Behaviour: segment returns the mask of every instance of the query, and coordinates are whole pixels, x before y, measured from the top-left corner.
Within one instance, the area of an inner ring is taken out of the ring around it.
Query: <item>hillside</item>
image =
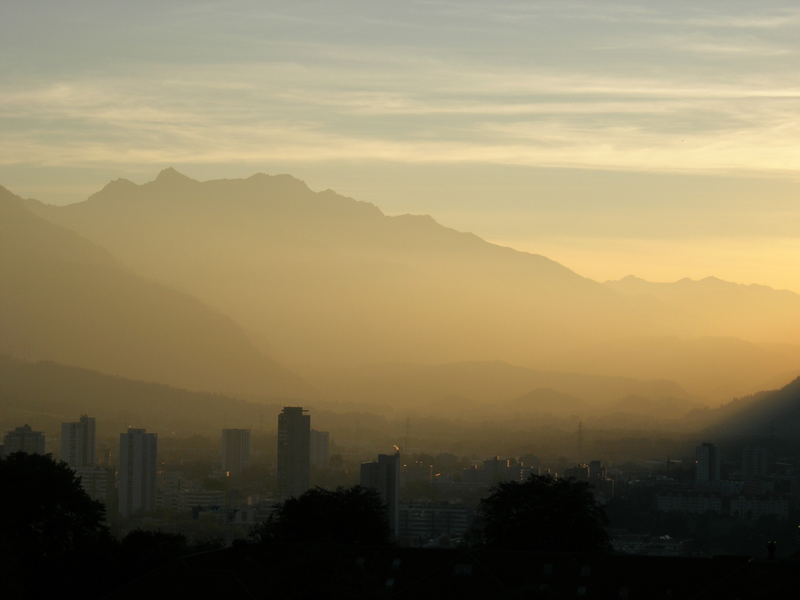
[[[140,185],[117,179],[84,202],[58,208],[31,202],[30,207],[50,221],[69,228],[104,247],[129,268],[181,290],[230,316],[246,330],[261,350],[302,372],[377,363],[436,363],[504,361],[536,369],[674,380],[712,401],[752,391],[791,372],[800,362],[800,348],[794,324],[783,328],[781,323],[800,323],[800,303],[780,292],[764,291],[780,297],[781,311],[755,316],[763,299],[723,289],[708,303],[677,302],[655,294],[592,281],[547,258],[488,243],[477,236],[448,229],[427,216],[386,216],[375,206],[327,191],[315,192],[290,175],[255,175],[246,179],[198,182],[167,168],[152,182]]]
[[[188,295],[135,274],[120,265],[108,252],[76,234],[30,213],[25,207],[23,200],[0,188],[0,325],[0,352],[33,360],[51,360],[119,375],[196,389],[265,395],[284,394],[299,388],[299,380],[260,353],[231,320]],[[139,244],[147,245],[145,234]]]
[[[244,180],[194,181],[168,169],[145,185],[115,181],[85,202],[64,207],[37,207],[40,215],[75,230],[104,247],[130,267],[197,296],[233,317],[272,349],[293,364],[344,364],[378,360],[494,360],[508,355],[528,357],[544,351],[529,344],[531,332],[553,344],[574,336],[592,315],[614,303],[614,294],[548,259],[489,244],[475,236],[446,229],[427,216],[384,216],[375,206],[340,196],[330,191],[314,193],[304,183],[289,176],[256,175]],[[604,319],[601,329],[614,328]]]
[[[751,437],[774,438],[796,443],[800,429],[800,376],[778,389],[766,391],[736,399],[717,410],[711,412],[703,417],[710,423],[709,434],[723,438]]]
[[[684,389],[670,381],[654,380],[645,381],[629,378],[535,370],[500,362],[469,362],[432,365],[393,364],[372,365],[355,369],[339,369],[318,376],[319,387],[326,390],[329,396],[343,403],[356,401],[366,404],[383,405],[389,414],[394,410],[401,415],[407,410],[454,419],[476,418],[483,419],[507,418],[514,415],[594,416],[611,408],[621,407],[633,414],[647,413],[661,417],[679,417],[696,405]]]
[[[7,429],[27,422],[49,431],[57,432],[62,422],[75,420],[82,412],[98,419],[103,435],[112,436],[130,426],[146,427],[150,430],[180,436],[189,436],[197,434],[212,434],[216,436],[222,427],[248,427],[260,424],[271,427],[279,407],[245,402],[231,397],[190,391],[169,386],[102,374],[94,371],[47,362],[28,362],[0,355],[0,424]]]

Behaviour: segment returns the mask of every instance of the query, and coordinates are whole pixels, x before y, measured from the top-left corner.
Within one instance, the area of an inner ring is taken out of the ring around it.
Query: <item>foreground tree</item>
[[[490,496],[481,501],[470,539],[473,544],[483,547],[544,552],[601,552],[609,549],[609,539],[605,527],[607,521],[602,507],[597,504],[587,483],[544,476],[532,476],[524,482],[507,482],[497,485]]]
[[[334,492],[317,487],[296,498],[291,498],[278,505],[268,520],[254,531],[254,537],[263,543],[276,542],[282,543],[313,542],[366,545],[379,545],[388,543],[390,534],[386,509],[378,493],[370,489],[357,486],[349,488],[337,488]]]
[[[102,504],[93,500],[84,492],[74,472],[64,462],[55,462],[51,457],[36,454],[14,453],[0,461],[0,572],[0,589],[11,597],[33,597],[46,596],[56,588],[63,577],[78,565],[92,564],[97,571],[103,571],[104,562],[113,543],[103,522],[104,510]]]
[[[80,486],[79,478],[64,462],[56,462],[49,456],[21,453],[14,453],[0,461],[0,486],[3,490],[0,500],[0,534],[4,548],[12,547],[15,554],[30,553],[39,556],[56,556],[69,553],[106,535],[107,531],[103,523],[104,511],[102,504],[91,499]]]

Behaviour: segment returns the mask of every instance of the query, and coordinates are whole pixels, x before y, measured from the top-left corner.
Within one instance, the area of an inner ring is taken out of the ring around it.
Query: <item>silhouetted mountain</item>
[[[256,175],[247,179],[195,182],[168,168],[152,182],[140,186],[124,180],[115,181],[83,203],[62,207],[38,206],[39,215],[73,229],[106,248],[127,265],[185,291],[225,311],[290,363],[342,364],[375,361],[496,359],[500,348],[512,358],[547,353],[546,347],[531,348],[530,335],[559,345],[593,320],[595,328],[606,330],[614,325],[591,317],[614,305],[614,293],[546,258],[490,244],[473,235],[444,228],[428,216],[385,216],[373,205],[340,196],[329,190],[315,194],[303,182],[286,175]]]
[[[28,362],[0,355],[0,422],[9,427],[25,422],[34,422],[43,429],[56,431],[62,422],[74,419],[76,414],[83,412],[96,417],[106,431],[123,431],[131,425],[145,426],[154,430],[184,436],[207,433],[217,434],[219,429],[226,426],[248,426],[263,421],[271,423],[279,408],[244,401],[225,396],[190,391],[159,384],[133,380],[51,362]]]
[[[299,369],[387,362],[430,363],[501,360],[546,370],[671,379],[690,386],[693,391],[719,398],[757,388],[794,368],[800,359],[800,347],[757,347],[754,342],[777,339],[794,344],[798,340],[792,329],[780,338],[781,326],[772,324],[747,344],[736,338],[758,331],[763,319],[744,326],[735,316],[758,310],[760,299],[726,287],[713,294],[713,301],[691,305],[691,294],[679,302],[651,293],[640,293],[627,283],[603,284],[586,279],[550,259],[491,244],[474,235],[445,228],[427,216],[387,216],[371,204],[347,198],[328,190],[316,193],[290,175],[255,175],[246,179],[198,182],[167,168],[153,181],[142,185],[119,179],[82,203],[61,207],[30,203],[37,213],[98,243],[131,268],[199,298],[236,320],[268,354]],[[782,293],[778,294],[782,308],[776,320],[800,315],[800,303]],[[738,374],[736,383],[724,375],[694,377],[699,365],[717,365],[708,371]],[[713,343],[696,339],[700,336],[717,336]],[[759,369],[755,373],[749,366],[755,356]]]
[[[628,373],[642,379],[664,378],[678,382],[692,393],[720,401],[726,401],[734,396],[758,391],[785,381],[800,364],[800,346],[773,344],[758,344],[735,338],[659,336],[646,337],[639,336],[619,339],[573,349],[569,356],[584,372],[596,374],[611,373]]]
[[[266,395],[286,392],[299,387],[299,380],[260,354],[244,334],[231,320],[187,295],[141,277],[120,266],[107,252],[73,232],[53,224],[29,212],[23,200],[0,187],[0,310],[0,352],[30,359],[45,359],[150,381],[157,381],[190,388]],[[142,235],[141,246],[147,246],[147,235]]]
[[[780,389],[762,392],[734,400],[717,410],[710,411],[702,417],[712,422],[709,431],[719,437],[774,437],[796,441],[800,431],[800,376]]]
[[[687,330],[693,327],[697,335],[716,337],[737,337],[753,342],[788,343],[796,344],[800,338],[800,295],[786,290],[777,290],[763,285],[746,285],[727,282],[714,277],[708,277],[701,280],[682,279],[671,283],[655,283],[631,276],[620,280],[607,282],[607,286],[616,292],[630,296],[654,301],[661,305],[663,315],[674,323],[675,329]]]
[[[509,405],[509,409],[518,411],[522,414],[541,414],[578,416],[583,419],[591,418],[596,422],[599,417],[613,427],[614,419],[629,418],[636,416],[648,417],[652,420],[681,418],[690,411],[697,409],[699,405],[696,401],[688,398],[683,390],[671,389],[668,382],[651,382],[629,381],[627,387],[631,390],[639,388],[639,393],[630,393],[626,396],[624,390],[619,388],[617,399],[598,404],[596,400],[588,402],[577,397],[548,388],[538,388],[513,400]],[[620,383],[610,379],[596,378],[601,388],[613,383]],[[590,392],[585,392],[588,397],[595,396]]]
[[[343,402],[354,401],[385,405],[389,411],[393,406],[402,411],[412,409],[425,413],[456,418],[471,416],[486,418],[512,413],[523,414],[586,415],[595,413],[632,396],[642,398],[645,404],[660,403],[665,406],[661,414],[669,413],[673,405],[685,406],[691,402],[686,391],[673,382],[656,380],[644,381],[631,378],[538,371],[500,362],[471,362],[435,365],[384,364],[352,369],[339,369],[318,377],[319,385],[332,398]]]

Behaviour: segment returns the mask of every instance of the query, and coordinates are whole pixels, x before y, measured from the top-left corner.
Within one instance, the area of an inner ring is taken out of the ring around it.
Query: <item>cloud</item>
[[[368,5],[351,23],[330,9],[318,15],[301,7],[266,12],[255,4],[185,6],[176,12],[191,24],[175,30],[175,35],[200,35],[212,20],[240,25],[224,35],[235,50],[216,60],[183,61],[167,53],[162,61],[128,56],[113,74],[97,67],[54,78],[30,76],[5,77],[0,84],[0,114],[5,132],[0,142],[0,164],[95,165],[105,163],[184,163],[348,160],[417,163],[471,162],[494,164],[667,171],[760,171],[784,174],[800,168],[800,157],[795,149],[800,124],[800,74],[782,67],[796,52],[797,44],[772,33],[795,21],[799,11],[773,4],[761,15],[709,8],[675,8],[620,2],[505,2],[491,5],[481,2],[419,2],[395,7],[391,17]],[[360,28],[368,35],[335,38],[329,26]],[[150,23],[153,39],[168,31],[165,24]],[[655,27],[654,31],[631,26],[633,22]],[[295,26],[294,36],[279,33]],[[612,25],[585,25],[592,20]]]

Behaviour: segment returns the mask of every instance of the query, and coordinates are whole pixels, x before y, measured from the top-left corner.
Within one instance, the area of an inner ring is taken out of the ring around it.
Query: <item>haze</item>
[[[796,70],[800,13],[791,3],[721,3],[655,5],[623,2],[369,3],[170,2],[165,4],[6,2],[0,9],[0,171],[3,237],[0,354],[22,361],[44,360],[116,376],[261,402],[290,397],[385,411],[446,414],[458,408],[481,418],[517,405],[560,415],[605,418],[619,410],[643,418],[678,418],[693,409],[785,384],[796,376],[800,354],[797,146],[800,82]]]
[[[317,190],[328,189],[375,204],[388,214],[429,213],[443,224],[512,247],[547,256],[600,282],[633,274],[652,281],[710,277],[800,291],[797,187],[800,76],[797,72],[799,11],[793,2],[740,3],[530,2],[278,3],[266,2],[4,2],[0,8],[0,182],[17,194],[56,204],[79,202],[118,176],[143,184],[169,164],[197,180],[248,176],[256,172],[291,173]]]
[[[0,0],[0,598],[61,598],[67,581],[87,598],[181,597],[372,598],[637,598],[792,597],[800,554],[800,81],[800,3],[787,1],[493,0],[324,1],[221,0]]]

